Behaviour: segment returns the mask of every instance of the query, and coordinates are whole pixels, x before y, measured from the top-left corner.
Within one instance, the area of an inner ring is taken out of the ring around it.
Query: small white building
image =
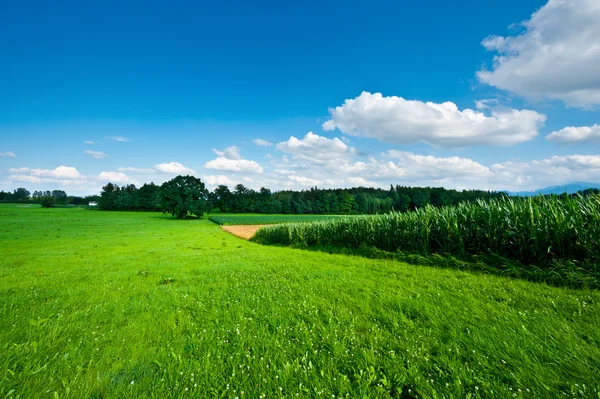
[[[98,205],[99,204],[95,201],[90,201],[88,204],[88,206],[94,207]]]

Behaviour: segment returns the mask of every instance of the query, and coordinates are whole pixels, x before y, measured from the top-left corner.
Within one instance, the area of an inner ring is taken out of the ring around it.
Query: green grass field
[[[176,220],[157,213],[100,212],[81,209],[46,209],[0,204],[0,396],[11,398],[146,398],[184,397],[237,398],[467,398],[600,398],[600,291],[559,288],[491,275],[410,265],[391,260],[377,260],[255,244],[232,236],[207,219]]]
[[[309,215],[281,214],[216,214],[209,217],[210,220],[220,225],[250,225],[273,224],[305,222],[309,222],[327,220],[343,217],[336,215]]]

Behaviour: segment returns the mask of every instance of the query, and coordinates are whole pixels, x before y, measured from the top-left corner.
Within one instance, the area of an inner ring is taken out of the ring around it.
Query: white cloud
[[[11,168],[10,167],[9,172],[14,173],[28,173],[31,169],[27,167],[23,167],[19,168]]]
[[[86,140],[85,142],[84,140],[84,144],[87,144],[92,145],[97,143],[95,142],[90,140]]]
[[[257,173],[263,173],[263,168],[257,163],[255,161],[242,159],[237,160],[220,156],[215,159],[207,162],[206,162],[204,166],[209,169],[234,172]]]
[[[255,144],[259,146],[268,147],[273,145],[274,144],[268,141],[263,139],[258,138],[252,140]]]
[[[86,179],[60,179],[48,177],[44,177],[36,176],[28,174],[14,174],[9,176],[9,182],[18,183],[41,184],[45,184],[51,187],[55,187],[56,185],[68,187],[73,187],[77,188],[87,183]]]
[[[213,152],[217,155],[216,159],[206,162],[204,166],[209,169],[234,172],[255,173],[263,173],[263,169],[256,161],[242,159],[238,147],[234,146],[231,146],[222,151],[213,148]]]
[[[376,187],[378,183],[370,181],[369,181],[361,177],[350,177],[346,179],[348,183],[355,186],[362,187]]]
[[[175,162],[171,162],[169,163],[164,163],[155,165],[156,170],[162,173],[173,174],[177,174],[181,175],[186,174],[191,175],[195,174],[195,171],[182,165],[181,163]]]
[[[546,140],[553,141],[559,143],[567,143],[590,142],[600,142],[600,125],[596,124],[591,126],[567,127],[557,131],[555,131],[546,136]]]
[[[303,176],[294,175],[290,175],[286,178],[290,181],[302,186],[309,187],[319,186],[323,184],[323,181],[310,178]]]
[[[38,188],[47,189],[55,189],[60,188],[64,189],[70,194],[76,194],[83,195],[95,193],[99,192],[99,187],[93,182],[89,180],[74,167],[60,166],[54,169],[44,169],[23,167],[17,168],[9,168],[9,174],[5,181],[1,182],[2,185],[11,186],[16,188],[25,185],[34,185]]]
[[[403,175],[426,180],[464,176],[464,177],[473,176],[485,176],[489,174],[488,168],[468,158],[452,157],[442,158],[431,156],[425,156],[402,151],[390,150],[383,156],[398,160],[395,165],[403,169]]]
[[[356,150],[343,142],[337,138],[331,139],[308,132],[302,140],[292,136],[286,141],[278,143],[275,147],[280,151],[291,154],[294,159],[299,160],[303,160],[319,164],[334,162],[343,162],[349,160],[352,155],[356,154]]]
[[[126,142],[131,141],[131,139],[127,137],[119,136],[109,136],[104,138],[119,142]]]
[[[91,155],[97,159],[102,159],[107,157],[108,155],[100,151],[95,151],[87,150],[83,152],[89,155]]]
[[[62,165],[52,170],[48,169],[29,168],[25,167],[19,168],[10,168],[8,171],[12,173],[27,174],[35,177],[57,179],[80,179],[85,177],[75,168]]]
[[[487,113],[470,109],[459,110],[453,102],[437,103],[408,100],[397,96],[385,97],[380,93],[364,92],[354,99],[346,99],[343,105],[329,110],[331,119],[323,124],[323,130],[332,130],[336,128],[349,135],[375,138],[381,141],[397,144],[407,144],[422,141],[434,146],[449,147],[456,147],[478,145],[513,145],[530,140],[537,136],[539,127],[543,126],[547,116],[530,110],[494,108]]]
[[[515,36],[490,36],[482,41],[482,45],[488,50],[496,52],[491,70],[483,69],[477,73],[479,80],[483,83],[533,99],[546,98],[561,100],[570,106],[587,108],[600,103],[600,14],[600,2],[596,0],[549,0],[547,4],[533,14],[529,20],[523,22],[524,32]]]
[[[203,180],[209,185],[213,186],[224,185],[230,186],[235,184],[230,178],[224,175],[205,175],[204,177],[203,175]]]
[[[119,172],[108,171],[104,171],[99,174],[97,178],[102,181],[108,182],[119,183],[129,183],[130,179],[126,174]]]
[[[156,173],[156,170],[152,168],[145,168],[125,167],[121,167],[117,168],[117,171],[122,172],[129,172],[141,174],[149,174]]]
[[[231,146],[226,148],[224,149],[226,150],[220,151],[214,148],[212,150],[217,156],[232,160],[241,160],[242,158],[239,152],[239,148],[235,146]]]
[[[500,189],[503,187],[514,191],[521,190],[533,190],[547,186],[558,185],[573,182],[600,182],[600,155],[568,155],[566,156],[554,156],[546,159],[521,162],[515,162],[509,161],[492,165],[490,168],[494,175],[494,186]]]
[[[272,169],[261,183],[272,190],[302,187],[354,187],[358,186],[379,187],[386,187],[397,184],[411,186],[440,186],[457,189],[512,190],[510,191],[533,190],[544,187],[580,181],[600,182],[600,155],[579,155],[557,156],[544,159],[520,162],[510,161],[494,164],[485,164],[468,158],[455,156],[439,157],[403,151],[390,150],[368,160],[321,164],[317,163],[306,163],[301,166],[293,165]]]
[[[15,158],[16,156],[16,154],[12,152],[0,152],[0,157],[11,157]]]

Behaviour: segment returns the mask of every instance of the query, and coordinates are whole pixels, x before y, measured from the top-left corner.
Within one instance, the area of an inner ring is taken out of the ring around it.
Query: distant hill
[[[600,189],[600,183],[573,182],[568,184],[556,186],[552,186],[540,189],[534,191],[506,192],[512,196],[533,196],[540,195],[557,194],[561,194],[565,193],[570,194],[576,193],[576,192],[588,189]]]

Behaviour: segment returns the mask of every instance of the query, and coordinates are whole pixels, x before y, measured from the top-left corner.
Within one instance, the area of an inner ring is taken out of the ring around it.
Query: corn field
[[[578,261],[600,259],[600,197],[591,195],[584,197],[563,198],[555,197],[509,198],[460,204],[454,207],[436,208],[429,206],[410,213],[393,213],[384,215],[334,219],[309,223],[292,223],[265,227],[257,232],[252,241],[266,244],[312,246],[337,246],[355,248],[366,246],[386,251],[401,251],[428,254],[434,253],[458,255],[494,254],[526,264],[544,265],[558,259],[564,259]]]

